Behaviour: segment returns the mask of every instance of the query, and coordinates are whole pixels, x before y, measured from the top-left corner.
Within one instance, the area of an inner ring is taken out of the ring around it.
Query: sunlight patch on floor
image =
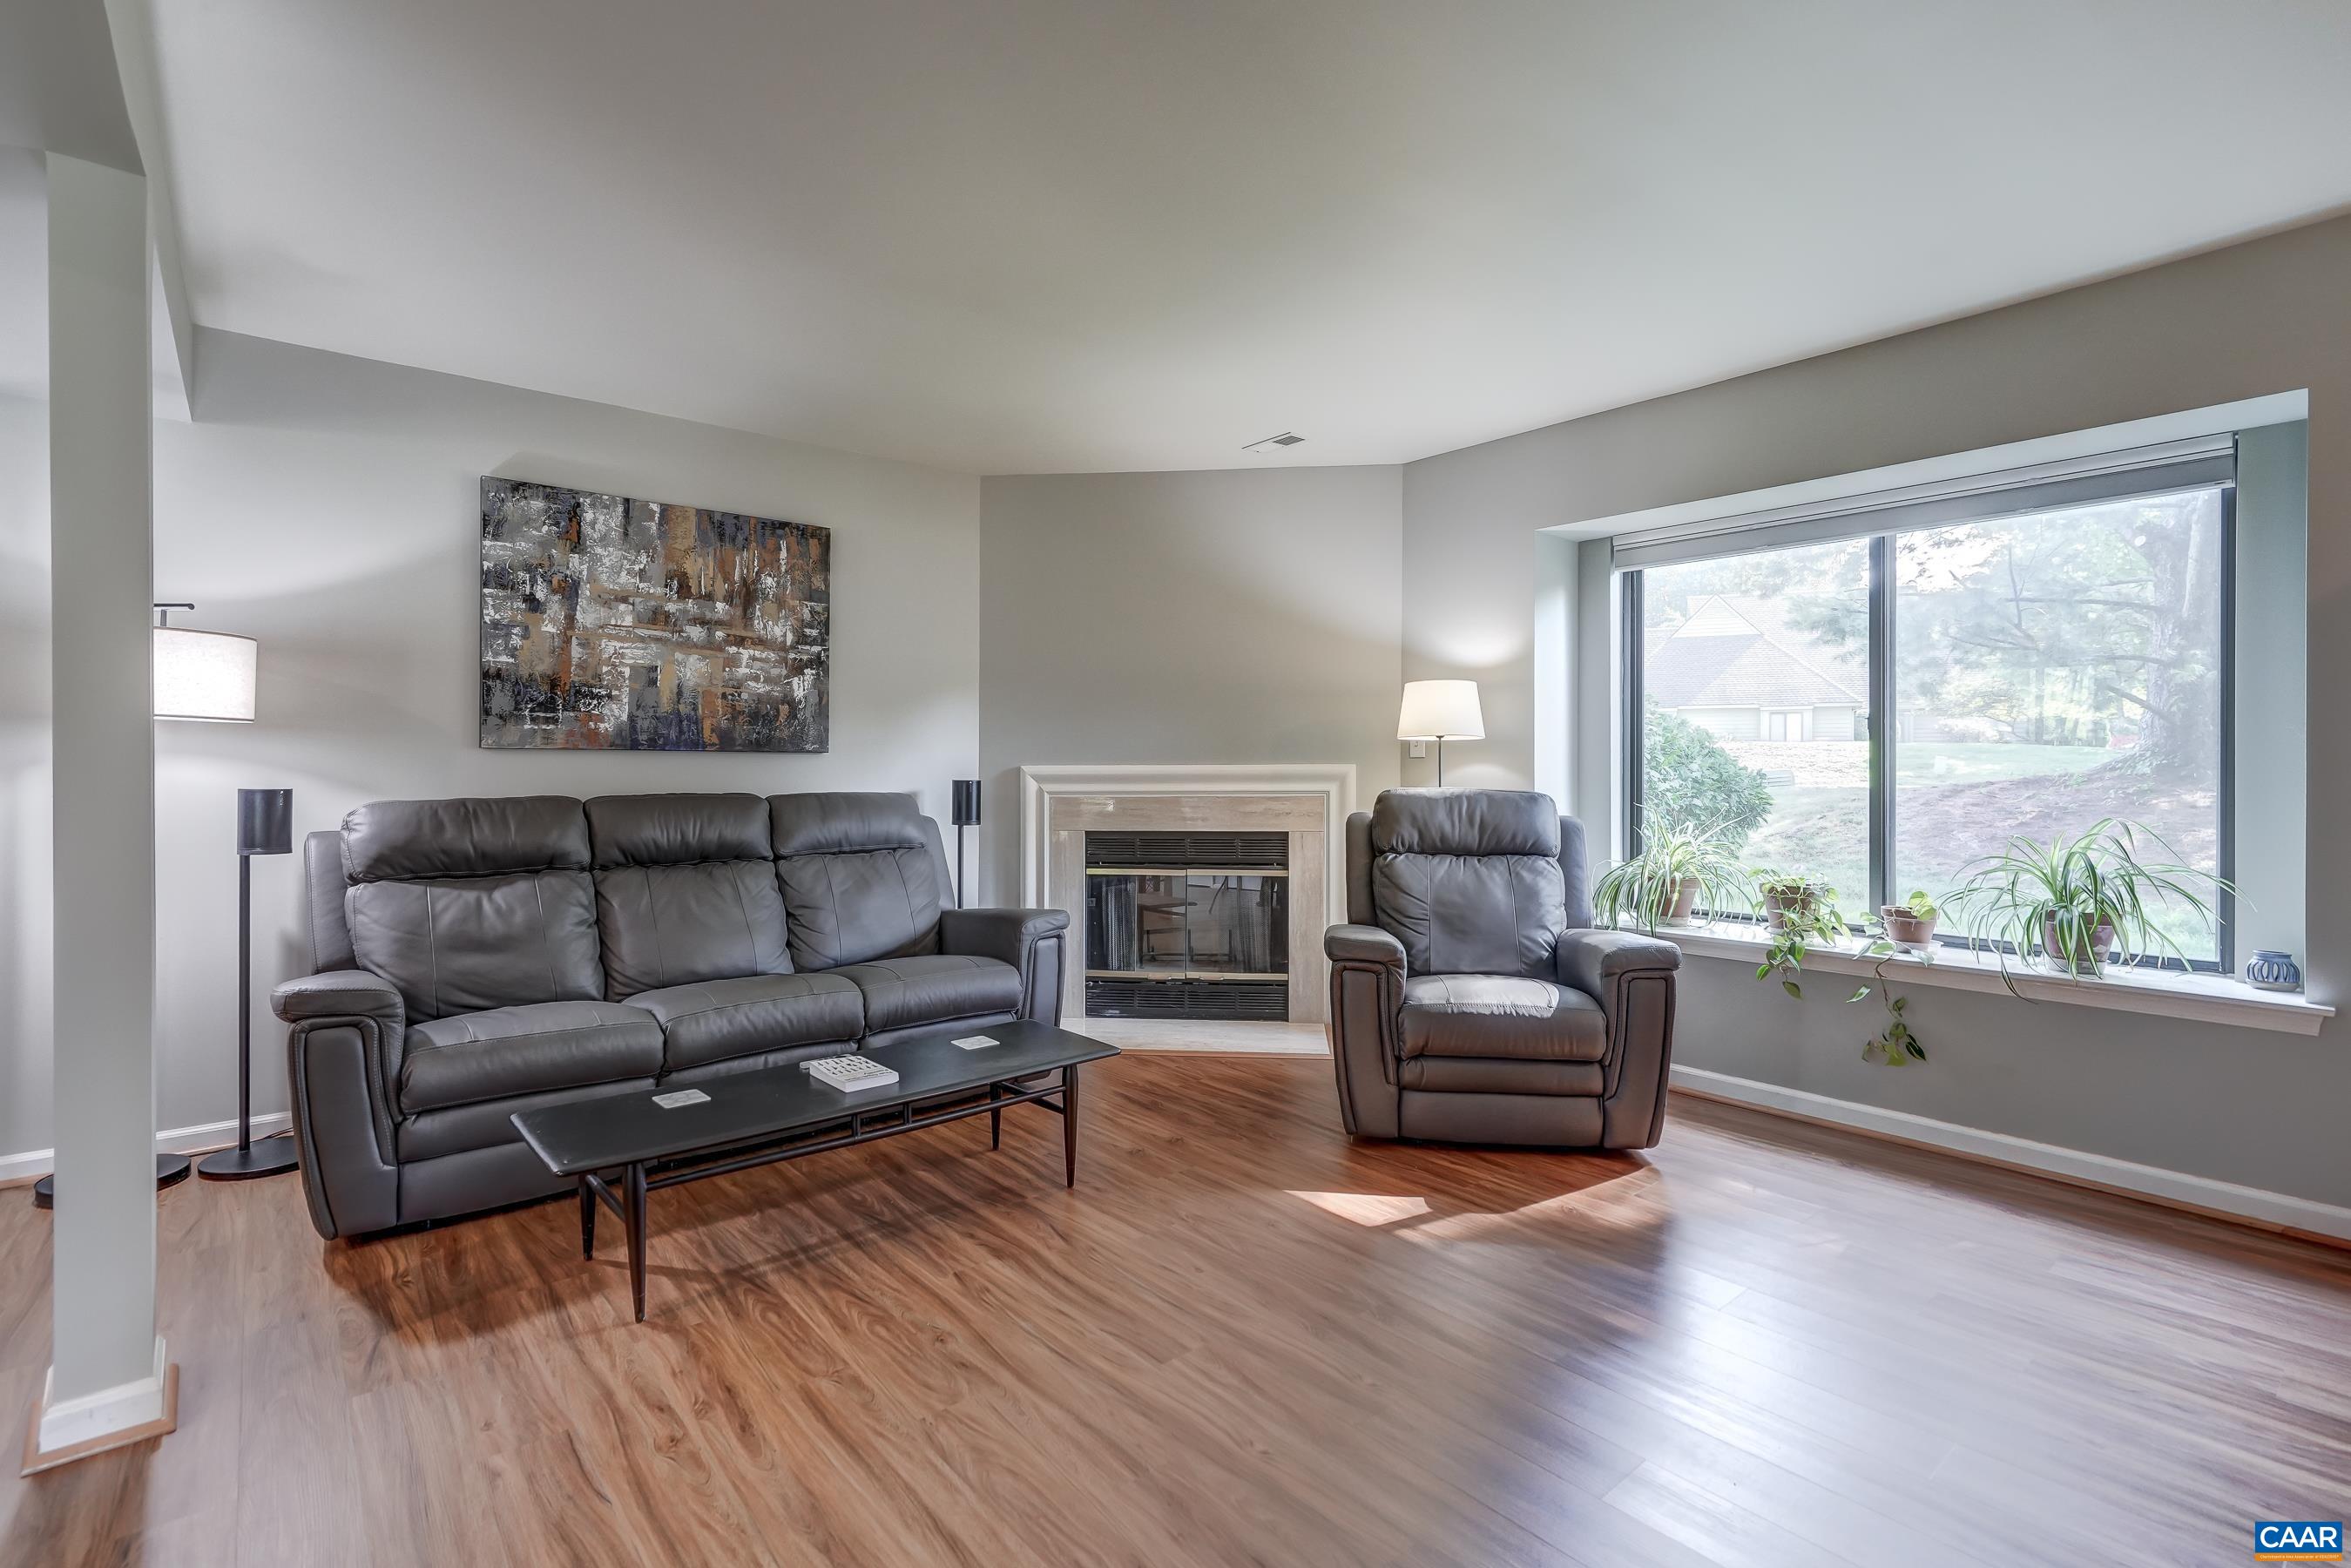
[[[1426,1198],[1414,1196],[1332,1192],[1293,1191],[1289,1194],[1334,1216],[1368,1228],[1377,1228],[1424,1216],[1431,1212]]]

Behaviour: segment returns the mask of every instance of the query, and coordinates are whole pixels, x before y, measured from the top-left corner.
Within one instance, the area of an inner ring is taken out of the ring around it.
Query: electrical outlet
[[[1409,757],[1416,759],[1425,759],[1428,755],[1428,740],[1416,738],[1409,741]]]

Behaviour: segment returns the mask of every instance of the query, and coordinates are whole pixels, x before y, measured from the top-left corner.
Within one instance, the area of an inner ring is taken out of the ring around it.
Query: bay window
[[[1834,507],[1617,540],[1625,625],[1626,839],[1666,829],[1716,836],[1750,866],[1831,884],[1852,920],[1919,889],[1939,901],[1978,860],[2020,836],[2045,842],[2115,818],[2152,829],[2175,861],[2230,877],[2231,686],[2234,446],[2226,441],[2190,443]],[[2166,926],[2196,967],[2230,967],[2227,901],[2217,932],[2185,912]]]

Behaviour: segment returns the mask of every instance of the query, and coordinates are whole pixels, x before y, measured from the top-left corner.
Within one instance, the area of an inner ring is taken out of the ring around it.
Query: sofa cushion
[[[664,1038],[664,1067],[671,1071],[786,1047],[855,1040],[863,1030],[864,1012],[861,992],[851,981],[833,974],[788,974],[724,978],[638,993],[629,1002],[659,1020]]]
[[[789,973],[784,905],[769,857],[768,805],[757,795],[613,795],[587,801],[606,994],[614,1000],[645,991],[721,978]]]
[[[499,1008],[602,998],[603,988],[594,896],[587,872],[557,869],[475,876],[358,882],[346,892],[346,917],[353,950],[360,965],[398,988],[411,1019],[420,1021]]]
[[[1555,982],[1513,976],[1420,974],[1405,979],[1399,1055],[1556,1061],[1594,1062],[1605,1056],[1605,1017],[1597,1004],[1581,992]]]
[[[778,883],[787,911],[789,948],[795,967],[805,971],[935,951],[944,889],[924,820],[912,796],[895,794],[831,792],[771,797],[770,825]]]
[[[846,967],[832,973],[853,982],[864,997],[866,1033],[870,1035],[926,1024],[944,1024],[986,1015],[1010,1014],[1019,1009],[1023,992],[1019,970],[998,959],[962,955],[917,955]]]
[[[341,831],[345,875],[351,883],[406,879],[481,876],[554,868],[584,871],[590,865],[587,821],[580,801],[566,796],[371,801],[347,813]]]
[[[661,1065],[663,1037],[660,1024],[646,1010],[595,1000],[572,1000],[500,1008],[434,1019],[408,1028],[399,1081],[400,1108],[408,1114],[491,1099],[653,1076]]]
[[[583,808],[594,866],[599,867],[772,859],[768,802],[759,796],[745,793],[666,793],[604,796],[587,800]]]

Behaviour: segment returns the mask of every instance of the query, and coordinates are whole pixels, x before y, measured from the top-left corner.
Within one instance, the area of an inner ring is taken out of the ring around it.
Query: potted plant
[[[1802,925],[1813,924],[1822,904],[1834,907],[1837,890],[1800,874],[1791,874],[1758,868],[1754,873],[1755,886],[1771,929],[1776,934],[1791,925]]]
[[[2147,859],[2141,848],[2150,846],[2168,858],[2175,853],[2160,836],[2141,824],[2105,818],[2077,836],[2059,835],[2046,844],[2022,837],[1969,867],[1959,886],[1945,896],[1945,905],[1969,918],[1971,946],[1987,941],[2001,945],[2004,975],[2007,952],[2039,956],[2047,967],[2071,978],[2099,975],[2107,962],[2168,956],[2186,962],[2186,956],[2158,918],[2159,912],[2190,913],[2209,927],[2216,917],[2211,897],[2234,889],[2226,880],[2171,858]]]
[[[1797,977],[1813,945],[1835,946],[1848,932],[1833,887],[1803,876],[1758,869],[1752,876],[1766,914],[1770,942],[1755,977],[1760,979],[1778,976],[1782,987],[1791,997],[1802,997]],[[1866,988],[1851,998],[1856,1000],[1867,994]]]
[[[1899,949],[1923,951],[1930,949],[1935,928],[1940,911],[1931,898],[1922,890],[1914,890],[1903,903],[1882,905],[1879,912],[1887,940]]]
[[[1610,925],[1634,925],[1653,932],[1659,927],[1689,925],[1701,900],[1708,910],[1744,909],[1748,904],[1745,873],[1731,852],[1710,831],[1668,824],[1646,833],[1639,854],[1608,870],[1593,890],[1596,920]]]

